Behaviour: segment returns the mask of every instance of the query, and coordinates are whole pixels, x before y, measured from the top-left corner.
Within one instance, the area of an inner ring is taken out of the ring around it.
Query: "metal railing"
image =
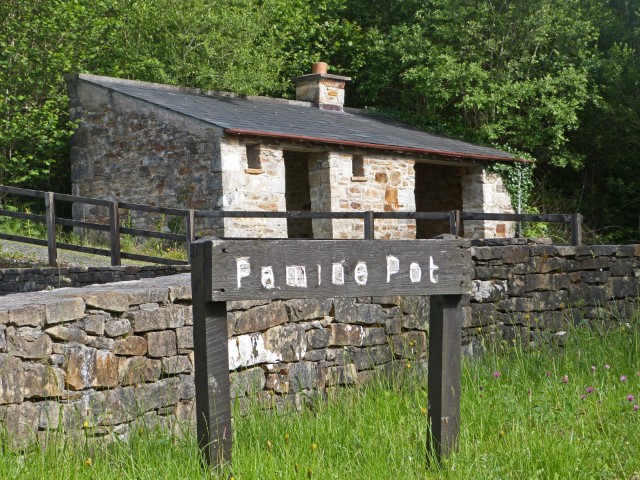
[[[298,211],[275,212],[255,211],[213,211],[189,209],[178,209],[126,202],[113,201],[5,186],[0,186],[0,193],[44,199],[45,215],[13,211],[0,208],[0,216],[21,219],[46,224],[47,240],[0,232],[1,239],[48,247],[49,266],[57,266],[57,249],[74,251],[110,257],[112,266],[120,266],[123,259],[170,265],[188,264],[188,261],[169,259],[161,257],[123,252],[121,248],[121,234],[185,243],[186,251],[190,253],[190,244],[196,240],[195,218],[260,218],[303,219],[343,219],[362,220],[364,224],[364,239],[375,239],[375,221],[380,219],[448,221],[450,234],[459,235],[464,221],[542,222],[571,224],[572,245],[582,245],[582,215],[578,213],[574,214],[508,214],[469,212],[454,210],[447,212],[320,212]],[[125,227],[121,225],[120,210],[125,210],[183,217],[185,225],[186,234],[162,232]],[[109,238],[109,249],[98,248],[61,242],[57,241],[56,225],[108,232]],[[57,216],[55,206],[57,201],[86,204],[105,207],[108,211],[108,223],[104,224],[70,219]]]

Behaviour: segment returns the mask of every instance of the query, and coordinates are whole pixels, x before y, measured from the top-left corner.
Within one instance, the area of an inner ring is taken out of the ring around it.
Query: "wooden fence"
[[[255,211],[211,211],[169,208],[125,202],[113,201],[5,186],[0,186],[0,194],[23,196],[44,200],[45,214],[41,215],[4,209],[0,207],[0,217],[16,218],[46,224],[47,240],[0,232],[0,239],[8,240],[48,247],[49,266],[57,266],[57,249],[68,250],[110,257],[112,266],[120,266],[123,259],[170,265],[189,264],[190,262],[159,257],[123,252],[121,248],[121,234],[127,234],[147,238],[154,238],[184,243],[187,252],[191,251],[190,246],[196,239],[195,218],[275,218],[298,219],[361,219],[364,223],[364,239],[374,239],[375,220],[383,219],[446,220],[449,224],[449,233],[459,235],[463,221],[545,222],[570,224],[572,233],[572,245],[582,244],[582,215],[578,213],[574,214],[506,214],[471,212],[455,210],[447,212],[320,212],[298,211],[275,212]],[[175,216],[184,219],[186,234],[180,234],[130,228],[121,225],[121,210],[144,212]],[[108,232],[109,240],[109,250],[61,242],[57,241],[56,230],[57,225]],[[88,222],[60,217],[56,215],[56,202],[67,202],[102,206],[108,208],[109,218],[106,224]]]

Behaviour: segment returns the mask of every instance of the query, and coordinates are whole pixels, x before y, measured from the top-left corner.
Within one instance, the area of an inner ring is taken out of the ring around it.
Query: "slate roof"
[[[120,93],[220,127],[228,134],[261,136],[284,139],[294,139],[333,144],[351,145],[360,147],[440,155],[451,157],[506,161],[522,161],[505,152],[429,133],[410,126],[358,111],[349,110],[342,112],[327,111],[311,107],[309,103],[257,97],[246,97],[222,94],[204,94],[178,87],[88,75],[79,75],[80,79]]]

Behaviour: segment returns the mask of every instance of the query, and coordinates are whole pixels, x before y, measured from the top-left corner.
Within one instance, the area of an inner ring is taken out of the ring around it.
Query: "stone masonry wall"
[[[129,98],[94,85],[83,82],[70,88],[71,119],[81,121],[72,138],[71,163],[72,193],[75,195],[178,208],[213,210],[220,202],[222,186],[220,182],[220,131],[210,125]],[[74,204],[74,219],[106,223],[108,216],[107,208],[82,204]],[[138,227],[152,228],[162,221],[161,216],[131,212],[130,217],[123,218],[123,222]]]
[[[47,429],[65,428],[70,435],[125,436],[136,422],[173,428],[180,422],[193,422],[193,346],[189,274],[106,285],[4,296],[0,305],[0,425],[9,429],[18,444],[44,435]],[[232,396],[243,409],[251,396],[257,395],[267,408],[299,407],[305,399],[328,388],[364,382],[379,374],[426,367],[429,306],[428,297],[364,297],[348,299],[295,300],[267,302],[228,302],[229,358]],[[546,341],[562,345],[570,325],[604,321],[625,323],[640,308],[640,245],[567,247],[498,239],[477,243],[471,248],[476,271],[469,305],[464,307],[463,352],[479,356],[490,344],[506,346],[518,342],[526,347]]]
[[[44,268],[18,268],[0,269],[0,296],[12,293],[37,291],[67,287],[77,287],[95,284],[100,284],[124,281],[129,281],[171,275],[178,273],[190,272],[190,266],[173,265],[175,266],[129,266],[107,267],[85,267],[79,266],[58,268],[54,267]]]

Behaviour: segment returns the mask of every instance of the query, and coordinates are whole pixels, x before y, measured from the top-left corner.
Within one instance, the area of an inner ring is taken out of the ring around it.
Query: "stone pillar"
[[[286,210],[285,191],[285,174],[282,150],[274,146],[264,145],[249,145],[250,155],[256,155],[250,167],[248,162],[247,147],[244,142],[234,139],[224,139],[221,143],[221,156],[222,196],[217,208],[227,211],[268,211],[273,212]],[[270,237],[287,237],[287,228],[286,219],[226,218],[224,222],[224,237],[249,237],[253,238]]]
[[[501,178],[498,174],[488,173],[483,167],[468,167],[462,175],[462,186],[463,210],[470,212],[514,213],[509,195],[504,186]],[[464,237],[469,238],[496,238],[513,237],[515,233],[515,222],[491,221],[464,221]]]

